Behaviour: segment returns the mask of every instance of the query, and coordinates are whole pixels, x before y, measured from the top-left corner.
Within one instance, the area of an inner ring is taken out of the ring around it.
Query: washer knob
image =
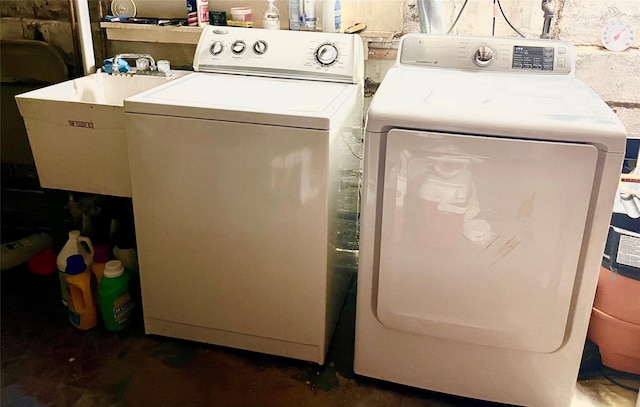
[[[254,43],[253,48],[254,53],[258,55],[264,55],[266,52],[268,47],[266,42],[262,40],[259,40]]]
[[[222,42],[218,41],[215,41],[210,47],[210,53],[215,56],[216,56],[220,55],[223,51],[224,50],[224,46]]]
[[[477,66],[484,67],[490,65],[493,61],[495,57],[495,51],[491,47],[487,46],[479,46],[474,53],[473,58],[474,62]]]
[[[240,40],[236,41],[232,44],[232,52],[237,55],[241,54],[245,51],[246,47],[246,43],[244,41]]]
[[[328,44],[323,44],[319,46],[316,50],[315,57],[318,63],[323,66],[330,66],[336,63],[338,59],[339,54],[338,50],[334,44],[326,43]]]

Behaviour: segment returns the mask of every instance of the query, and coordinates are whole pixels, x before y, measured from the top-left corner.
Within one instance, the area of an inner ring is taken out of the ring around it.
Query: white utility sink
[[[111,75],[100,72],[25,93],[16,96],[17,104],[24,121],[40,181],[42,187],[107,195],[131,197],[131,188],[125,130],[124,99],[190,73],[189,71],[172,71],[169,77],[144,75]]]

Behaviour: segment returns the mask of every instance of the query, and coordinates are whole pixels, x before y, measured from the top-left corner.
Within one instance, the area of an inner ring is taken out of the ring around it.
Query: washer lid
[[[148,114],[282,126],[312,129],[328,130],[344,106],[354,106],[359,85],[242,76],[238,75],[194,73],[185,77],[126,99],[124,105],[126,113]]]
[[[387,74],[372,101],[368,115],[367,131],[382,132],[394,127],[421,129],[436,131],[455,132],[557,141],[572,141],[597,145],[599,149],[611,152],[624,152],[626,132],[620,120],[601,98],[582,81],[575,77],[515,74],[407,67],[393,67]]]

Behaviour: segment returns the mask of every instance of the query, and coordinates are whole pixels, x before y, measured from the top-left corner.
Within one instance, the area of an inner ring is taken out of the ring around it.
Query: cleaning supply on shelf
[[[232,15],[232,20],[238,22],[247,22],[251,21],[252,17],[252,9],[249,7],[233,7],[230,9],[231,17]]]
[[[129,291],[130,273],[125,270],[122,264],[119,260],[112,260],[106,263],[104,270],[104,275],[100,283],[99,294],[100,313],[106,329],[113,331],[118,331],[123,329],[130,324],[135,306]]]
[[[71,323],[78,328],[82,330],[87,330],[97,325],[97,311],[91,289],[91,276],[84,258],[81,254],[75,254],[68,257],[65,276],[69,294],[68,301],[68,313]]]
[[[316,0],[301,0],[300,5],[301,5],[300,12],[300,16],[302,23],[301,30],[312,31],[316,30],[317,17],[316,19]]]
[[[274,4],[274,0],[268,0],[268,6],[264,14],[263,24],[263,28],[268,29],[273,29],[280,30],[280,21],[279,10]]]
[[[201,27],[208,25],[209,19],[209,15],[208,0],[196,0],[197,14],[197,25]]]
[[[188,26],[198,26],[198,17],[197,0],[186,0],[187,18],[187,22]]]
[[[300,30],[302,27],[302,22],[300,12],[300,2],[304,0],[288,0],[289,22],[289,30]]]
[[[340,0],[323,0],[322,17],[322,32],[340,32],[341,28],[341,4]]]
[[[67,258],[76,254],[81,254],[84,259],[86,266],[89,267],[92,262],[94,253],[94,248],[89,238],[81,235],[80,230],[74,230],[68,233],[69,238],[57,256],[57,266],[59,274],[60,285],[62,297],[62,301],[65,306],[68,305],[68,299],[69,295],[65,276],[65,272],[67,265]]]

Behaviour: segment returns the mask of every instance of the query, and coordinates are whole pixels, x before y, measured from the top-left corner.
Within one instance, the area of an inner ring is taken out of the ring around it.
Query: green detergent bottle
[[[129,290],[130,273],[125,271],[122,263],[118,260],[112,260],[105,263],[104,273],[99,285],[99,305],[101,314],[105,327],[109,330],[114,331],[118,331],[123,329],[130,324],[133,317],[134,303],[131,297]]]

